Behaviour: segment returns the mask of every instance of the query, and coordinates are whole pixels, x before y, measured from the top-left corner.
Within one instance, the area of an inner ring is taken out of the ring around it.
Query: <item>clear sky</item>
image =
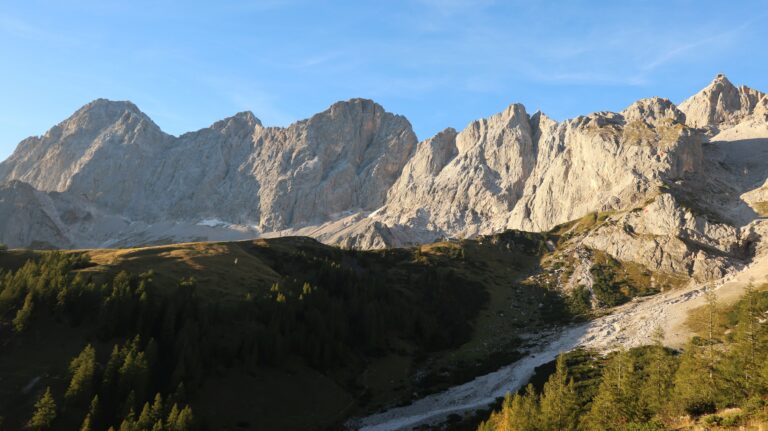
[[[453,0],[313,1],[309,0],[215,1],[6,0],[0,4],[0,160],[6,158],[22,138],[41,134],[96,97],[133,101],[168,133],[177,134],[204,127],[237,111],[250,110],[266,125],[285,125],[325,109],[335,101],[357,97],[373,98],[388,110],[408,117],[421,140],[448,126],[462,129],[469,121],[501,111],[512,102],[523,102],[531,113],[538,109],[559,120],[599,110],[619,110],[638,98],[659,95],[678,103],[707,84],[721,71],[736,83],[768,91],[768,5],[763,1],[551,1]]]

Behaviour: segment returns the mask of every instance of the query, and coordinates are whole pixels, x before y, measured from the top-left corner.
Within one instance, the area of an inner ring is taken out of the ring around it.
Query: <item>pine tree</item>
[[[620,349],[617,354],[610,360],[605,369],[596,395],[592,402],[590,410],[584,419],[587,429],[598,431],[607,431],[620,430],[638,418],[637,394],[635,393],[634,366],[632,359],[626,351]]]
[[[80,431],[93,431],[93,427],[91,421],[91,415],[87,414],[80,428]]]
[[[95,349],[89,343],[80,354],[71,361],[69,368],[71,376],[70,383],[65,393],[65,399],[70,402],[75,402],[79,401],[86,402],[91,399],[96,370],[96,356]]]
[[[32,315],[34,308],[34,294],[31,290],[26,295],[22,308],[18,310],[12,322],[14,329],[18,332],[22,332],[28,325]]]
[[[192,429],[194,421],[194,417],[190,406],[185,406],[179,413],[176,419],[174,424],[170,427],[170,431],[188,431]]]
[[[556,371],[548,380],[544,386],[540,402],[541,416],[541,429],[545,431],[558,431],[575,430],[578,423],[578,415],[579,405],[573,382],[568,376],[565,361],[564,355],[559,355],[556,364]]]
[[[680,358],[679,365],[674,378],[674,388],[672,392],[672,403],[677,412],[696,416],[714,411],[717,391],[713,374],[708,373],[707,365],[710,360],[707,353],[703,352],[692,340],[686,347]]]
[[[56,404],[51,392],[50,387],[47,387],[44,393],[35,404],[33,414],[27,425],[32,429],[41,430],[50,428],[57,415],[57,409]]]
[[[728,386],[726,392],[731,397],[727,401],[731,403],[736,403],[744,399],[750,398],[756,395],[761,386],[760,369],[762,365],[760,358],[764,358],[760,339],[762,311],[759,307],[759,301],[753,284],[751,280],[745,289],[745,294],[739,305],[734,341],[729,353],[729,359],[724,365],[724,376]]]
[[[662,327],[657,327],[653,335],[653,344],[650,349],[646,371],[647,376],[641,389],[641,399],[650,416],[661,413],[664,414],[668,412],[663,411],[668,405],[669,398],[672,390],[675,367],[674,361],[663,345],[664,333]]]
[[[493,421],[495,430],[500,431],[536,431],[538,427],[539,412],[537,395],[532,385],[528,385],[523,394],[507,395],[501,411],[496,416]]]

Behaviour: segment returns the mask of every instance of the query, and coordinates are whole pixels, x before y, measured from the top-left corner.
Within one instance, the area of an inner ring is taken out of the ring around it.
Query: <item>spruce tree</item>
[[[761,321],[763,310],[759,309],[760,304],[752,281],[746,287],[744,296],[737,311],[737,323],[735,331],[734,342],[730,349],[729,359],[724,365],[724,376],[728,386],[727,390],[729,397],[728,402],[733,403],[756,396],[761,386],[761,359],[765,358],[761,340]]]
[[[169,412],[166,419],[166,427],[168,430],[172,430],[175,425],[178,418],[179,412],[178,406],[175,402],[169,411]]]
[[[29,427],[36,430],[40,430],[49,429],[51,425],[56,418],[57,414],[57,409],[56,404],[51,392],[50,387],[47,387],[44,393],[35,404],[33,414],[28,423]]]
[[[162,419],[163,408],[162,403],[162,396],[158,393],[157,393],[152,404],[145,403],[138,420],[138,425],[143,429],[151,429],[156,422]]]
[[[94,431],[91,419],[91,415],[90,414],[86,414],[86,416],[80,428],[80,431]]]
[[[94,347],[89,344],[83,350],[80,354],[71,361],[69,368],[71,376],[70,383],[65,393],[65,399],[70,402],[85,402],[92,397],[93,386],[96,370],[96,355]]]
[[[121,423],[120,428],[119,426],[119,431],[138,431],[141,429],[137,425],[135,418],[135,413],[131,409]]]
[[[592,402],[590,410],[584,419],[586,429],[598,431],[607,431],[620,430],[638,418],[638,411],[636,387],[634,376],[634,365],[632,359],[626,351],[620,349],[606,366],[596,395]]]
[[[541,429],[545,431],[560,431],[575,430],[577,426],[579,405],[573,381],[568,377],[564,355],[558,355],[556,366],[556,371],[550,377],[544,386],[540,402],[541,418]]]
[[[87,417],[89,418],[90,426],[95,429],[99,428],[100,422],[99,400],[99,396],[95,395],[90,403],[88,412]]]
[[[707,366],[710,360],[704,351],[692,341],[687,345],[680,358],[680,362],[674,377],[674,388],[672,392],[672,405],[678,413],[685,413],[695,416],[715,411],[717,390],[715,384],[714,375],[709,373]]]
[[[179,413],[174,423],[170,429],[170,431],[187,431],[191,430],[193,426],[194,418],[191,407],[186,405]]]
[[[29,291],[26,296],[22,307],[17,312],[12,322],[15,331],[20,332],[27,328],[33,312],[34,308],[34,293],[31,291]]]
[[[673,386],[673,381],[675,369],[675,364],[674,360],[663,345],[664,333],[662,327],[657,327],[653,335],[653,344],[650,349],[645,370],[647,376],[644,381],[641,390],[641,400],[648,414],[652,416],[658,414],[664,415],[670,412],[666,411]]]
[[[537,396],[532,385],[529,384],[526,388],[524,393],[512,396],[508,396],[500,413],[498,419],[497,431],[536,431],[538,427],[539,412]]]

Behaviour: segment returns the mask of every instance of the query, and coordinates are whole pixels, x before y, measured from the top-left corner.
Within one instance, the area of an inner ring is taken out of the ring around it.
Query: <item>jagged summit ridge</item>
[[[131,103],[100,100],[90,103],[40,138],[25,140],[11,157],[0,165],[0,178],[22,180],[42,191],[65,192],[81,198],[105,211],[145,222],[180,220],[191,222],[211,218],[251,226],[258,232],[282,229],[300,224],[323,222],[332,215],[347,210],[372,210],[381,205],[387,190],[399,173],[416,143],[410,124],[404,117],[389,114],[379,104],[361,98],[337,103],[324,112],[285,128],[262,127],[260,121],[249,112],[237,114],[210,127],[176,137],[165,134]]]

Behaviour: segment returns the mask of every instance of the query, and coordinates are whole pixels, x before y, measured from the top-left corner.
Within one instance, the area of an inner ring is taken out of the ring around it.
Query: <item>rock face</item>
[[[13,181],[0,185],[0,237],[3,243],[13,246],[23,245],[38,248],[65,248],[74,246],[67,235],[67,228],[59,221],[57,212],[48,195],[36,190],[28,184],[18,181]]]
[[[731,263],[728,258],[746,257],[738,229],[727,224],[710,222],[707,218],[695,215],[690,209],[684,207],[670,194],[663,193],[654,199],[651,203],[615,217],[588,234],[582,243],[591,248],[605,251],[618,260],[636,262],[658,271],[669,273],[685,274],[699,280],[715,279],[723,276]]]
[[[306,235],[346,247],[376,248],[426,242],[441,238],[483,235],[510,229],[542,231],[592,212],[610,212],[612,220],[584,238],[584,245],[664,271],[683,272],[707,278],[723,260],[740,259],[744,236],[738,230],[759,216],[755,208],[768,199],[760,189],[768,177],[768,162],[754,155],[768,137],[768,96],[758,91],[734,85],[720,75],[710,85],[678,106],[664,98],[638,100],[620,113],[600,112],[556,123],[541,112],[531,115],[518,103],[493,116],[472,122],[463,130],[447,129],[419,143],[407,120],[366,99],[338,102],[323,112],[284,128],[265,127],[249,112],[240,113],[198,131],[176,137],[166,134],[131,102],[93,101],[44,135],[23,140],[11,157],[0,165],[0,240],[12,246],[103,247],[199,240],[227,240],[259,236]]]
[[[680,110],[685,113],[688,125],[692,127],[718,129],[724,126],[733,125],[756,113],[765,115],[765,108],[768,103],[765,93],[744,86],[736,87],[723,75],[719,74],[711,84],[700,92],[680,104]]]
[[[0,179],[24,181],[41,191],[56,191],[76,196],[106,211],[135,220],[154,222],[171,220],[187,222],[214,219],[256,227],[260,231],[272,231],[309,223],[323,222],[335,214],[351,210],[373,210],[382,205],[387,191],[411,155],[417,140],[407,119],[387,113],[372,101],[357,99],[335,104],[326,111],[286,128],[266,128],[249,112],[238,114],[204,129],[175,138],[164,133],[131,103],[99,100],[87,105],[43,136],[25,140],[11,157],[0,165]]]
[[[419,144],[414,156],[403,170],[403,174],[390,190],[386,205],[378,216],[389,225],[406,225],[431,230],[442,236],[489,234],[510,228],[541,231],[593,211],[623,208],[636,202],[662,180],[673,180],[698,169],[701,165],[703,136],[685,126],[683,114],[667,100],[655,98],[638,101],[621,113],[598,113],[558,123],[539,113],[529,117],[522,105],[513,105],[500,114],[474,122],[461,132],[447,130]]]

